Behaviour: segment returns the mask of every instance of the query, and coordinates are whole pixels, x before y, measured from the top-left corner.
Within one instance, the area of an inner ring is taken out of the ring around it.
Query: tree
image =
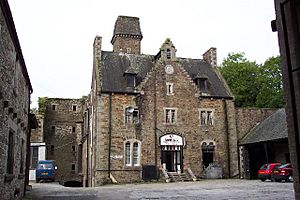
[[[228,57],[224,59],[220,67],[220,71],[231,89],[235,97],[235,102],[237,107],[248,107],[271,108],[279,108],[284,106],[283,93],[279,57],[271,57],[265,61],[264,65],[257,64],[256,62],[252,62],[246,59],[244,53],[230,53]]]
[[[261,87],[259,92],[257,96],[256,104],[258,107],[279,108],[284,107],[285,102],[284,101],[283,93],[282,76],[280,68],[280,57],[278,56],[276,57],[271,57],[265,61],[265,62],[260,68],[260,80],[259,80]]]
[[[259,91],[259,83],[257,75],[259,70],[258,66],[255,62],[251,62],[245,58],[245,53],[230,53],[228,57],[224,59],[220,67],[221,74],[222,74],[234,95],[235,97],[235,102],[237,107],[250,107],[255,105],[257,96]]]

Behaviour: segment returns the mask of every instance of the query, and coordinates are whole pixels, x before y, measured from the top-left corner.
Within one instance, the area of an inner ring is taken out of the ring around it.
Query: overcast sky
[[[277,34],[271,31],[270,22],[275,19],[274,0],[154,0],[148,1],[134,0],[27,0],[9,0],[10,5],[22,50],[33,88],[32,101],[31,107],[37,107],[37,100],[39,96],[67,98],[78,98],[89,93],[92,75],[92,48],[94,39],[96,35],[102,36],[102,50],[108,51],[112,50],[111,40],[115,21],[119,15],[140,17],[141,28],[143,36],[141,50],[143,54],[155,55],[166,38],[170,38],[177,49],[177,57],[201,59],[202,54],[211,47],[217,47],[218,65],[231,52],[244,52],[249,60],[262,63],[268,58],[279,54]]]

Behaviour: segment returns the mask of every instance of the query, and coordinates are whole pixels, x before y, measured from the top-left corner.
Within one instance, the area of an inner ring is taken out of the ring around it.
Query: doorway
[[[183,168],[182,167],[182,148],[178,147],[170,146],[163,146],[161,151],[162,159],[162,163],[161,163],[165,170],[167,170],[167,172],[176,172],[180,171],[181,172]]]

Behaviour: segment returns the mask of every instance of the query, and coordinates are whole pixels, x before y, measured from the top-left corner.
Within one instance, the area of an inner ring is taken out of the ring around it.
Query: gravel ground
[[[203,180],[196,182],[157,183],[132,184],[116,185],[109,185],[91,188],[74,188],[64,187],[56,183],[31,183],[33,189],[27,193],[24,199],[36,199],[51,200],[58,199],[69,200],[67,199],[78,200],[82,199],[87,200],[99,199],[104,200],[138,200],[144,200],[163,199],[169,200],[173,199],[186,200],[194,200],[199,199],[210,200],[219,199],[217,200],[234,199],[238,200],[243,199],[262,199],[266,200],[283,199],[294,199],[293,183],[280,182],[282,183],[268,181],[264,182],[257,180],[221,179],[223,180]]]

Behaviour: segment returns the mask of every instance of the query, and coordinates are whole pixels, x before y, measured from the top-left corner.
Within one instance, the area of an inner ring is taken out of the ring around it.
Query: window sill
[[[13,174],[5,174],[5,182],[9,182],[13,180],[15,177],[15,175]]]

